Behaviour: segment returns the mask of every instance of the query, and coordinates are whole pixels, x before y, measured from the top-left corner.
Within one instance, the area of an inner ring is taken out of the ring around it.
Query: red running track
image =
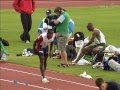
[[[55,8],[56,6],[67,7],[74,7],[89,6],[94,6],[109,5],[120,5],[120,0],[82,0],[84,1],[80,0],[82,1],[76,0],[78,1],[70,0],[71,1],[67,0],[68,1],[60,0],[54,0],[52,1],[53,0],[49,1],[42,0],[44,1],[36,1],[36,6],[40,8]],[[8,8],[12,8],[12,2],[14,1],[10,1],[2,0],[0,2],[0,8],[4,9]]]
[[[98,89],[95,85],[93,80],[91,80],[83,78],[76,76],[68,75],[60,73],[58,73],[51,71],[48,70],[46,73],[46,76],[50,82],[46,84],[44,84],[41,82],[41,78],[40,74],[39,69],[35,68],[27,67],[19,65],[12,64],[6,63],[0,63],[0,90],[98,90]]]

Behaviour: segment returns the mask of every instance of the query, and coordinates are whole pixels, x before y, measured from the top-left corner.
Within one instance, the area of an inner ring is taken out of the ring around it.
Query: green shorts
[[[66,45],[68,37],[68,35],[64,34],[58,34],[58,50],[61,51],[66,51]]]

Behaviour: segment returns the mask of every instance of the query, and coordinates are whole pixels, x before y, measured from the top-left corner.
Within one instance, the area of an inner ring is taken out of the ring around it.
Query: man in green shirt
[[[69,21],[70,19],[69,14],[60,7],[56,7],[54,11],[57,15],[58,17],[58,19],[54,21],[54,23],[56,26],[56,31],[58,38],[57,36],[58,40],[58,48],[60,52],[61,50],[61,63],[62,61],[61,65],[58,66],[63,67],[68,67],[67,56],[66,49],[66,45],[69,32]]]

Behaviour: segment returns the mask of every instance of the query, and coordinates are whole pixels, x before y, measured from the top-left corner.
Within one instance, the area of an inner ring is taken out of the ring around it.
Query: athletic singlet
[[[52,35],[54,36],[50,39],[47,38],[47,33],[45,32],[40,35],[41,37],[42,35],[43,40],[40,44],[41,48],[45,48],[46,47],[54,40],[55,36],[55,34]]]
[[[98,30],[100,33],[100,38],[95,38],[94,41],[96,44],[106,43],[105,36],[104,35],[99,29],[95,28],[94,30]]]

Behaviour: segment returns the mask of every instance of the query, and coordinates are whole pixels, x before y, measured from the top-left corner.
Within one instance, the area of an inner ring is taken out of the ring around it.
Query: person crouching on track
[[[45,72],[47,65],[48,51],[48,46],[50,43],[50,49],[49,53],[51,53],[53,43],[52,43],[55,37],[54,31],[51,29],[49,29],[48,32],[43,33],[39,36],[38,37],[35,41],[33,45],[33,47],[35,54],[37,54],[39,56],[40,64],[40,69],[42,77],[42,81],[43,83],[47,83],[50,81],[48,81],[46,77],[45,79]],[[51,57],[51,54],[50,55]]]

